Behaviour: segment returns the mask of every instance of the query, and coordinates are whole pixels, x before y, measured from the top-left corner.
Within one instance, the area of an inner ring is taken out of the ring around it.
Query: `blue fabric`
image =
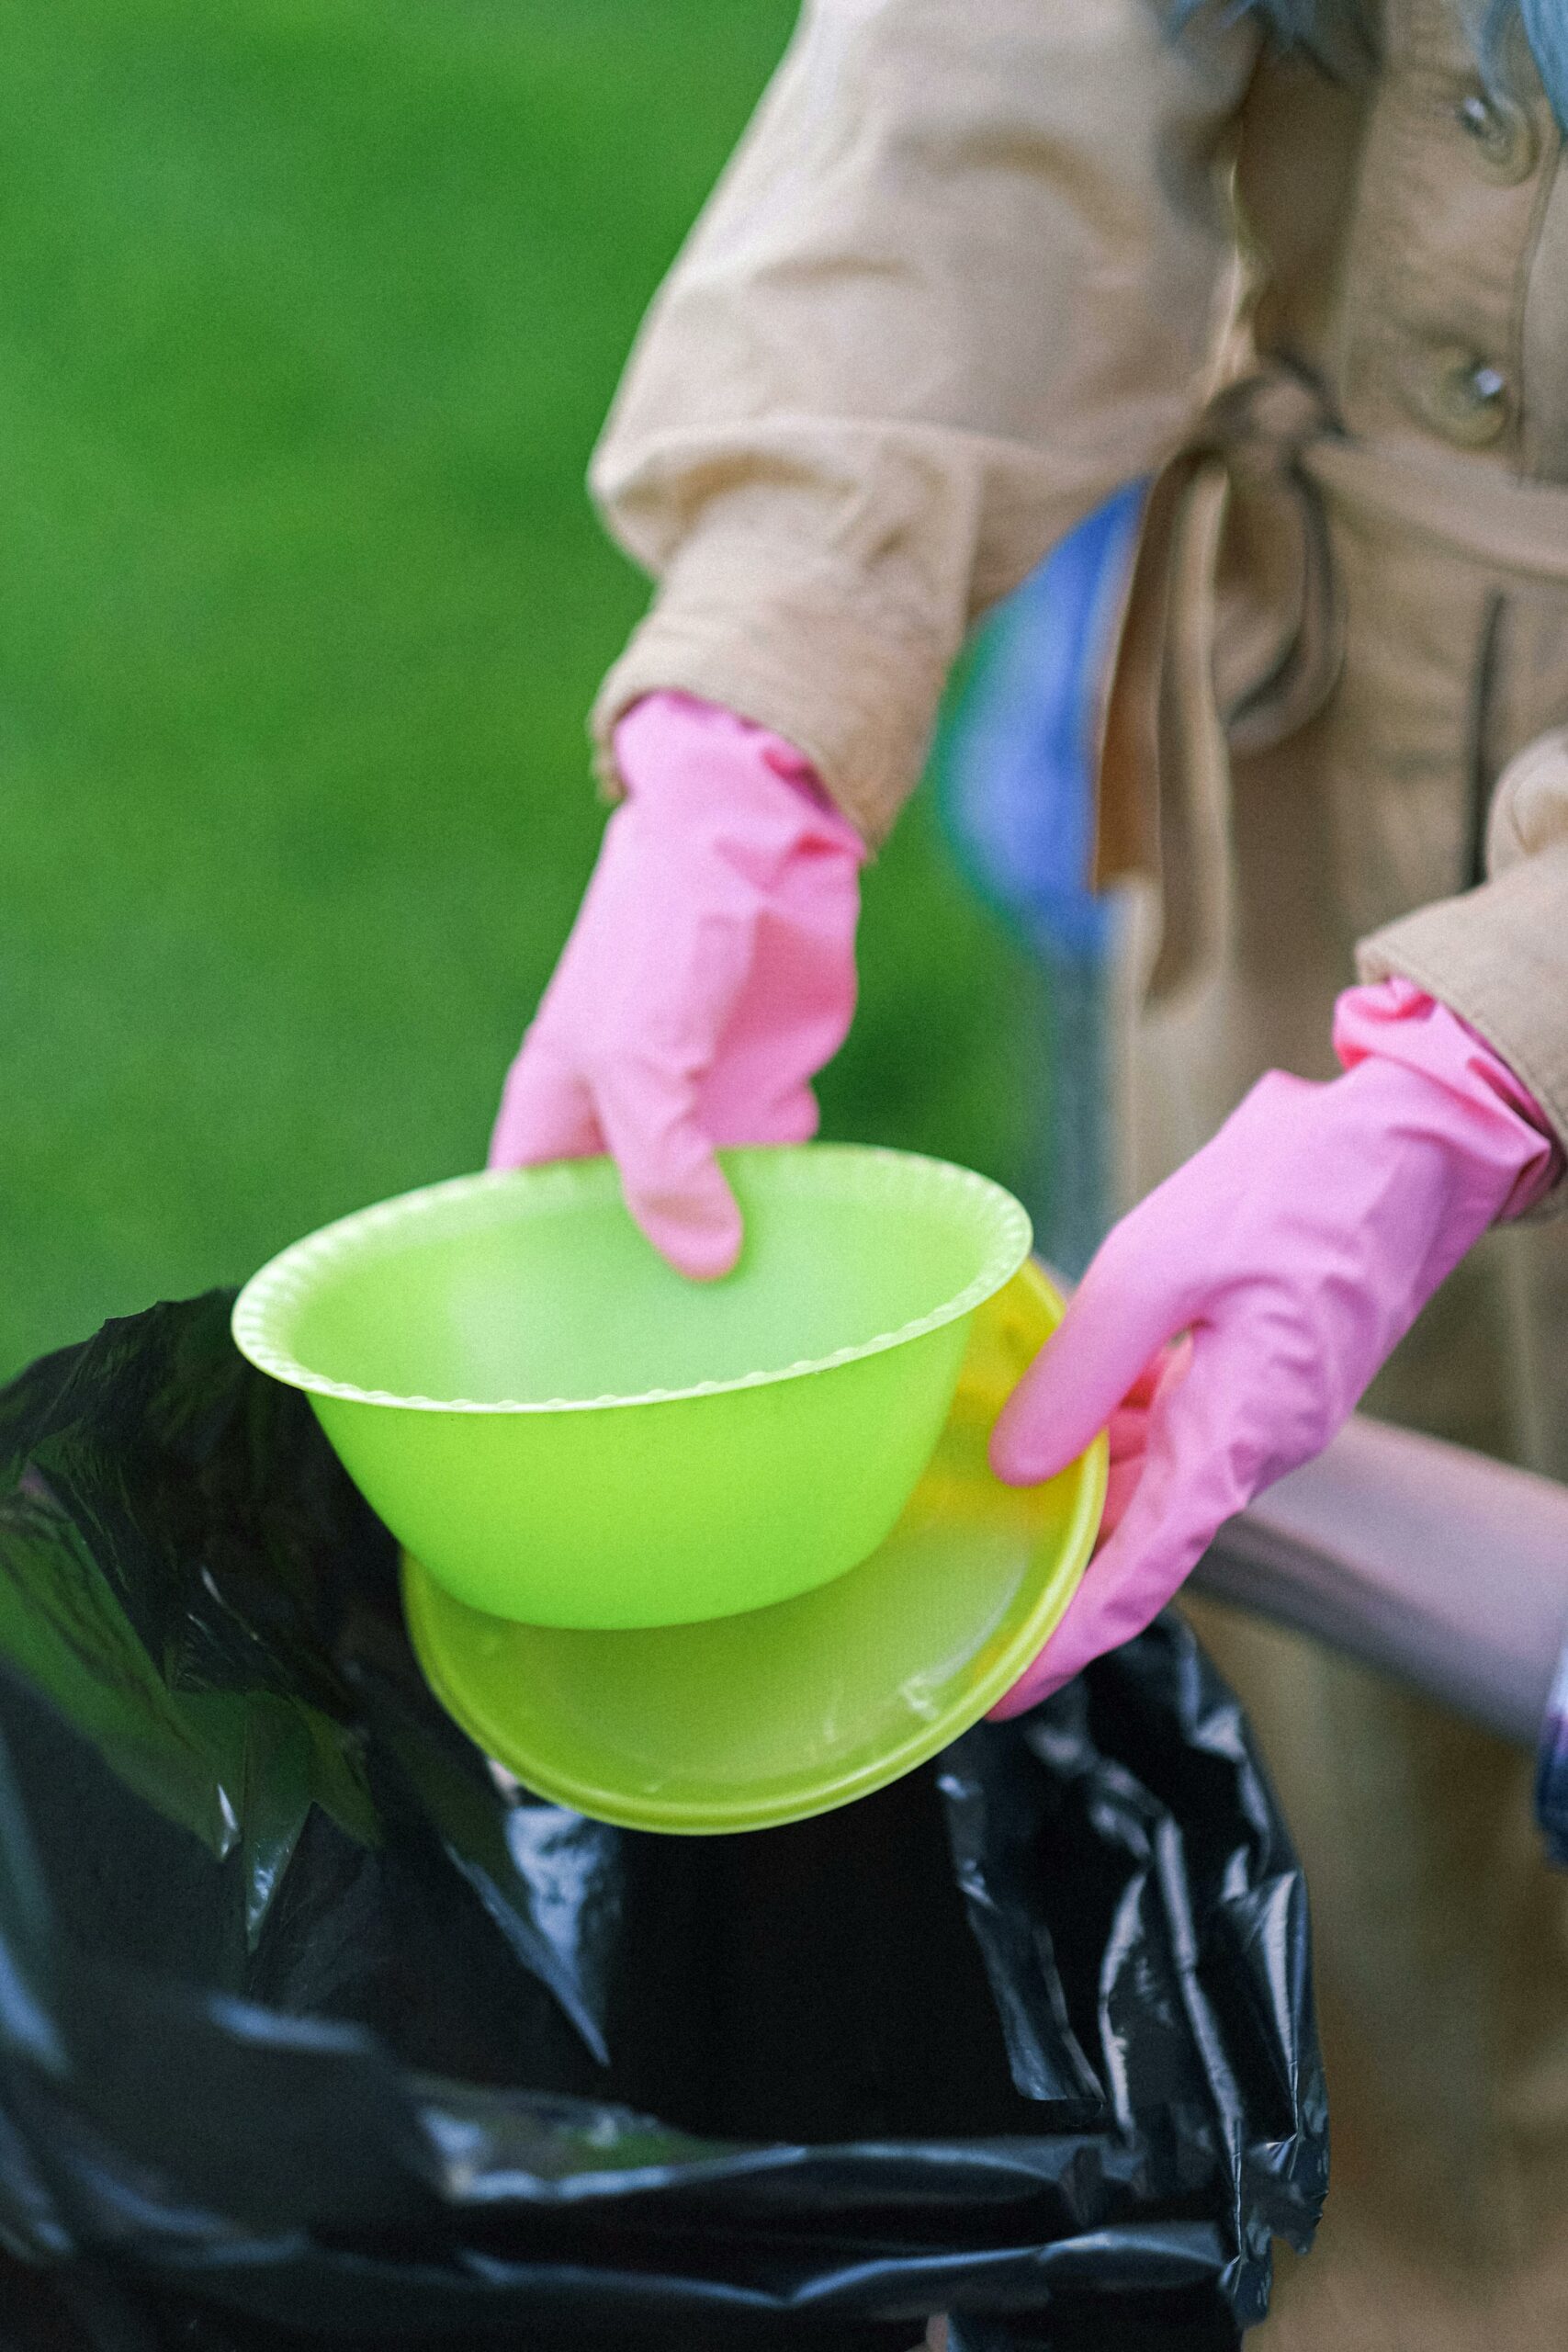
[[[1100,687],[1144,496],[1143,484],[1134,484],[1087,519],[993,616],[981,633],[964,690],[948,718],[937,754],[946,821],[962,861],[982,893],[1024,940],[1045,983],[1032,1037],[1036,1109],[1034,1164],[1024,1190],[1042,1249],[1069,1276],[1080,1273],[1106,1229],[1113,1205],[1108,978],[1115,911],[1089,888],[1094,822],[1094,741]]]
[[[1536,1813],[1551,1861],[1561,1868],[1568,1868],[1568,1650],[1566,1646],[1559,1664],[1540,1736],[1536,1789]]]
[[[1303,49],[1330,73],[1344,79],[1373,69],[1376,61],[1375,21],[1370,0],[1155,0],[1178,32],[1196,17],[1215,10],[1229,17],[1250,14],[1258,18],[1280,49]],[[1459,0],[1459,9],[1474,44],[1479,68],[1492,88],[1517,96],[1519,77],[1510,52],[1517,29],[1521,28],[1560,122],[1568,128],[1568,16],[1562,0]]]
[[[1033,941],[1097,961],[1106,947],[1108,911],[1089,888],[1093,831],[1093,728],[1110,634],[1145,492],[1141,482],[1121,492],[1077,528],[987,622],[978,641],[969,680],[945,731],[940,762],[948,821],[964,863],[987,896]]]
[[[1523,0],[1520,12],[1532,52],[1560,122],[1568,125],[1568,25],[1561,0]],[[1502,5],[1493,9],[1486,32],[1487,51],[1501,57],[1512,12],[1511,0],[1504,0]]]

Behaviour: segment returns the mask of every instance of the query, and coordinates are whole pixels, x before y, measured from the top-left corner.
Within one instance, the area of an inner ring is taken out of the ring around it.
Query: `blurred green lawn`
[[[0,146],[6,156],[0,258],[0,1372],[153,1298],[240,1279],[283,1241],[354,1205],[480,1161],[501,1074],[569,923],[602,821],[587,782],[581,712],[647,591],[599,535],[580,483],[634,324],[788,34],[789,0],[107,0],[1,1]],[[1026,1144],[1018,963],[953,872],[930,810],[919,804],[868,884],[862,1017],[824,1091],[829,1131],[946,1151],[1016,1181]]]

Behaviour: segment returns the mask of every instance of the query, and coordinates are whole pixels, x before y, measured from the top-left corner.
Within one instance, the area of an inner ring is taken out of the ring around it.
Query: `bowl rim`
[[[936,1180],[936,1189],[968,1194],[983,1206],[987,1228],[982,1266],[967,1283],[926,1313],[870,1339],[824,1354],[720,1380],[583,1397],[480,1399],[394,1393],[333,1379],[299,1362],[275,1336],[277,1322],[308,1295],[326,1268],[364,1252],[376,1238],[434,1207],[525,1185],[538,1204],[581,1196],[586,1181],[601,1182],[613,1163],[603,1158],[557,1161],[535,1168],[486,1170],[435,1182],[353,1213],[288,1246],[250,1278],[235,1301],[231,1325],[234,1344],[251,1364],[279,1382],[316,1396],[420,1412],[521,1416],[599,1411],[737,1393],[842,1367],[909,1343],[970,1314],[1006,1284],[1029,1255],[1033,1235],[1028,1213],[1014,1196],[990,1178],[936,1157],[878,1146],[813,1143],[727,1148],[718,1155],[726,1165],[762,1160],[789,1176],[830,1165],[854,1170],[862,1195],[888,1188],[889,1179],[917,1170]]]

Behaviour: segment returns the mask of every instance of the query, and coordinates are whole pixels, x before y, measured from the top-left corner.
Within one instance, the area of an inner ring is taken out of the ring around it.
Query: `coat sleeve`
[[[1363,941],[1358,951],[1359,972],[1366,979],[1403,977],[1411,979],[1472,1023],[1529,1090],[1568,1150],[1568,728],[1546,733],[1520,752],[1505,770],[1494,796],[1487,842],[1488,880],[1461,896],[1422,907]]]
[[[592,466],[592,483],[611,533],[660,582],[653,606],[602,689],[594,718],[602,775],[614,786],[609,734],[617,715],[646,691],[676,687],[730,707],[797,744],[868,837],[885,831],[920,771],[942,684],[969,624],[1111,491],[1157,463],[1191,415],[1232,286],[1234,239],[1220,157],[1257,53],[1256,35],[1215,7],[1176,41],[1149,0],[809,0],[790,51],[644,326]]]

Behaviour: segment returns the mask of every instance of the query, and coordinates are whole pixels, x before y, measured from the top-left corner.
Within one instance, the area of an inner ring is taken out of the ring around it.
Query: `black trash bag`
[[[341,1474],[303,1398],[256,1375],[231,1349],[226,1297],[154,1309],[35,1366],[0,1396],[0,2334],[7,2352],[270,2352],[321,2341],[354,2347],[878,2347],[907,2352],[930,2312],[954,2312],[953,2349],[1228,2346],[1267,2308],[1272,2234],[1308,2244],[1325,2188],[1326,2132],[1301,1872],[1237,1709],[1179,1622],[1167,1622],[1020,1724],[976,1729],[925,1771],[845,1811],[786,1829],[707,1840],[621,1833],[536,1800],[485,1761],[428,1695],[403,1635],[390,1539]]]

